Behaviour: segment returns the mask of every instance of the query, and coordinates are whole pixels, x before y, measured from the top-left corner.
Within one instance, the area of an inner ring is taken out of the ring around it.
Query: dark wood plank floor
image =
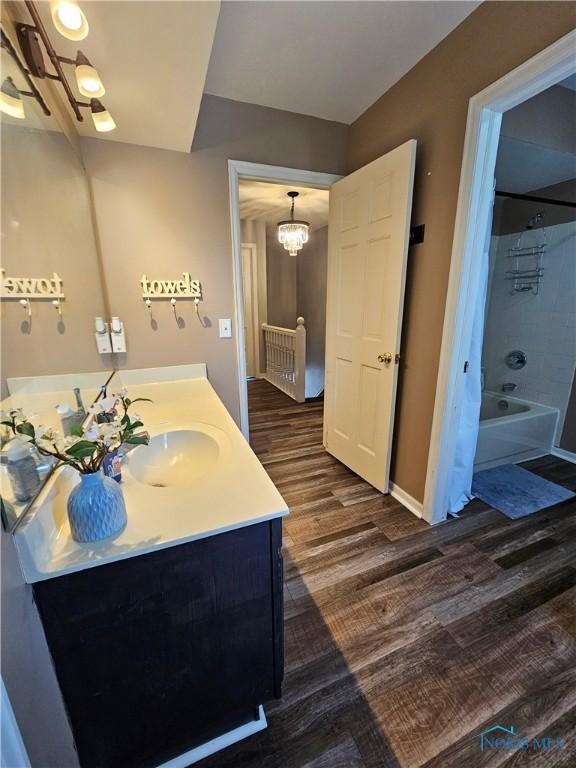
[[[382,496],[322,449],[322,402],[296,404],[264,381],[249,385],[251,440],[257,455],[292,509],[285,525],[286,674],[283,699],[267,706],[269,729],[203,762],[202,766],[265,768],[378,768],[520,766],[576,766],[576,503],[570,501],[515,522],[475,500],[459,519],[431,528],[389,496]],[[480,732],[499,722],[524,737],[563,737],[568,745],[561,751],[480,751]],[[576,466],[548,456],[524,466],[549,479],[576,490]]]

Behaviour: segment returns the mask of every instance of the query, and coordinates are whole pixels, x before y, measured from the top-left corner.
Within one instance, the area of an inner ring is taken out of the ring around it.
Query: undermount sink
[[[222,456],[221,442],[215,434],[216,430],[210,429],[211,434],[203,429],[181,429],[179,430],[167,431],[152,437],[148,446],[139,446],[129,455],[128,466],[134,479],[150,486],[164,488],[190,488],[215,468]]]

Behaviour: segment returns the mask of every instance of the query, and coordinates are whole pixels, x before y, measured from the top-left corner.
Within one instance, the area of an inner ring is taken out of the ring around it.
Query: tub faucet
[[[503,392],[512,392],[517,388],[517,384],[511,382],[507,382],[502,384],[502,388],[501,388]]]

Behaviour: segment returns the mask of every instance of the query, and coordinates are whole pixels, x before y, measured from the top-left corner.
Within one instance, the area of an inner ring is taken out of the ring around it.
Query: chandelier
[[[278,237],[279,241],[289,253],[292,256],[296,256],[298,252],[309,239],[309,222],[294,219],[294,210],[295,198],[300,194],[296,191],[290,191],[286,195],[291,198],[291,204],[290,219],[278,222]]]

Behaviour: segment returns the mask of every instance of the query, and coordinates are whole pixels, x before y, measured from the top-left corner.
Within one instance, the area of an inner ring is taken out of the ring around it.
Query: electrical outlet
[[[232,328],[230,319],[219,319],[219,334],[220,338],[232,338]]]

